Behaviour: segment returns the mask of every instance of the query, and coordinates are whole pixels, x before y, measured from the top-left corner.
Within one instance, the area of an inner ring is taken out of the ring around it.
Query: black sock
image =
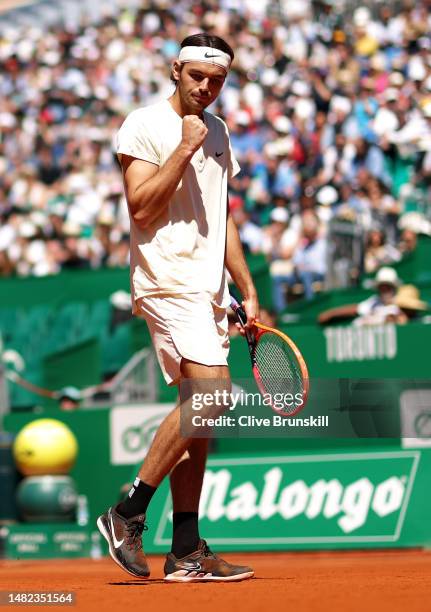
[[[197,550],[200,539],[198,527],[198,512],[173,512],[173,534],[171,551],[177,559],[181,558]]]
[[[138,478],[136,478],[128,495],[116,508],[117,512],[122,516],[126,518],[130,518],[137,515],[146,513],[147,509],[152,497],[156,490],[156,487],[151,486],[142,481]]]

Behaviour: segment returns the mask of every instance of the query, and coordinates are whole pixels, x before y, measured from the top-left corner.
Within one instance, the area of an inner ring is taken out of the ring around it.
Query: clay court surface
[[[152,575],[149,580],[137,580],[125,573],[107,558],[95,561],[86,559],[45,561],[0,561],[0,590],[33,591],[75,591],[77,605],[65,607],[80,610],[136,610],[144,612],[170,610],[191,612],[216,610],[226,612],[285,610],[300,611],[379,611],[425,612],[431,610],[431,551],[411,551],[398,551],[238,554],[225,554],[225,558],[232,561],[253,565],[257,577],[240,583],[220,584],[167,584],[162,581],[163,557],[150,557]],[[37,606],[36,609],[59,609],[59,606]]]

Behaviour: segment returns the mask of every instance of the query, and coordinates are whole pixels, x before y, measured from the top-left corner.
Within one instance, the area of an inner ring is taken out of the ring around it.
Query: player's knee
[[[182,412],[189,412],[191,415],[197,413],[206,418],[218,416],[228,410],[231,404],[231,389],[232,387],[230,378],[220,377],[222,378],[200,379],[183,379],[180,384],[180,399],[182,407]]]

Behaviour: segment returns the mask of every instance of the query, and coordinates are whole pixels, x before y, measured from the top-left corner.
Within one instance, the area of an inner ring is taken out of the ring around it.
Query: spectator
[[[82,400],[82,396],[80,390],[71,386],[62,388],[58,399],[59,403],[59,408],[64,411],[73,411],[79,409],[80,404]]]
[[[403,255],[414,252],[417,246],[417,234],[412,230],[407,228],[402,231],[399,244],[398,243],[398,248],[399,252]]]
[[[369,231],[367,238],[367,244],[365,254],[365,272],[369,274],[374,272],[383,265],[399,261],[401,257],[399,250],[385,241],[385,233],[379,228],[374,228]]]
[[[264,236],[264,230],[250,220],[250,214],[245,212],[242,201],[239,206],[232,207],[232,200],[231,202],[231,214],[234,221],[237,226],[242,244],[243,244],[248,252],[253,253],[259,253],[263,251]]]
[[[311,211],[307,211],[303,213],[302,228],[302,235],[292,257],[293,273],[286,276],[275,276],[273,279],[275,309],[279,313],[286,307],[287,303],[284,290],[284,284],[291,286],[298,282],[302,283],[304,290],[304,295],[306,299],[311,299],[314,294],[313,283],[324,281],[326,270],[327,246],[326,238],[319,235],[319,221],[317,215]]]
[[[348,318],[355,318],[355,325],[371,325],[382,324],[388,322],[393,322],[401,324],[406,323],[408,319],[396,301],[397,289],[400,283],[395,269],[388,267],[383,267],[378,272],[375,278],[375,283],[378,293],[358,304],[345,305],[327,310],[323,312],[319,315],[318,319],[321,324],[326,324],[338,320]]]
[[[283,236],[287,227],[289,219],[289,214],[286,208],[280,206],[273,209],[270,214],[270,224],[264,228],[263,233],[262,251],[270,259],[277,258]]]
[[[419,290],[414,285],[406,284],[399,287],[395,300],[396,305],[400,308],[406,317],[410,320],[414,319],[428,310],[429,306],[425,301],[421,300]]]

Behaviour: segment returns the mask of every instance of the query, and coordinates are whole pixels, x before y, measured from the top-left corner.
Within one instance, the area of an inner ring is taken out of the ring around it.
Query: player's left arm
[[[226,247],[225,264],[235,284],[241,293],[243,300],[242,304],[246,312],[248,321],[247,325],[250,326],[259,318],[259,307],[257,293],[244,254],[238,231],[233,219],[230,214],[228,205],[227,220],[227,232]]]

